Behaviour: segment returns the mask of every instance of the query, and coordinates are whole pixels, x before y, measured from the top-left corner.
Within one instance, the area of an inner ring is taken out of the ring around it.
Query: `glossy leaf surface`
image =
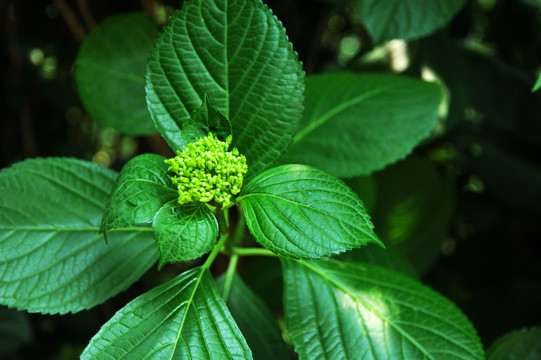
[[[138,297],[116,313],[92,339],[80,359],[109,359],[113,360],[138,358],[143,359],[252,359],[250,350],[227,308],[217,291],[213,280],[208,270],[201,268],[194,268],[159,286]]]
[[[406,360],[427,359],[455,359],[468,360],[484,358],[482,346],[472,325],[456,306],[446,299],[413,279],[375,265],[346,263],[330,261],[296,261],[283,259],[285,289],[284,300],[286,320],[292,341],[300,359],[402,359]]]
[[[276,317],[274,317],[262,300],[249,288],[239,276],[235,274],[230,285],[226,303],[232,315],[239,327],[253,353],[254,358],[260,360],[270,360],[291,359],[291,356],[282,338],[280,329]],[[216,280],[217,287],[222,294],[224,289],[225,277],[223,276]]]
[[[306,79],[305,108],[299,130],[294,139],[294,144],[282,160],[283,163],[300,163],[315,166],[335,176],[348,177],[369,174],[406,156],[420,141],[428,136],[438,117],[438,110],[441,94],[438,86],[416,79],[388,74],[358,74],[346,73],[329,73],[311,76]]]
[[[463,7],[466,2],[465,0],[434,0],[430,1],[418,0],[389,0],[385,1],[371,0],[354,0],[358,13],[371,34],[375,42],[394,39],[416,39],[430,34],[436,30],[442,27],[451,20],[458,11]]]
[[[303,74],[301,66],[280,22],[260,0],[247,0],[241,1],[219,0],[214,1],[192,0],[183,3],[182,9],[173,16],[155,43],[147,67],[147,100],[151,114],[158,129],[173,149],[182,149],[181,132],[183,124],[202,103],[204,94],[208,95],[209,101],[231,121],[233,130],[233,144],[247,157],[250,174],[256,174],[273,163],[283,153],[290,143],[301,115],[303,98]]]
[[[372,230],[373,226],[364,206],[355,193],[341,181],[315,168],[303,165],[285,165],[270,169],[257,176],[245,187],[239,199],[243,203],[244,212],[249,230],[258,242],[268,249],[279,254],[296,258],[319,258],[364,245],[370,242],[380,243]]]
[[[156,214],[153,224],[154,234],[160,254],[159,270],[167,263],[172,263],[193,260],[198,258],[209,252],[215,244],[218,237],[218,224],[216,218],[205,204],[199,202],[180,205],[176,200],[166,203]]]
[[[135,135],[155,133],[156,129],[150,116],[145,99],[144,82],[145,65],[152,46],[153,40],[157,35],[159,28],[149,17],[142,13],[128,13],[109,17],[101,23],[90,33],[81,46],[75,65],[75,77],[78,91],[82,101],[86,108],[93,117],[105,125],[109,126],[122,133]]]
[[[164,204],[177,198],[178,193],[174,186],[168,173],[169,165],[164,162],[165,158],[154,154],[142,154],[131,159],[122,169],[115,183],[103,216],[100,232],[112,229],[136,225],[152,223],[155,215]]]
[[[0,272],[2,280],[0,284],[0,300],[2,304],[31,312],[54,313],[76,312],[99,304],[131,285],[157,260],[157,253],[150,228],[130,228],[109,232],[109,245],[105,243],[103,236],[98,235],[99,225],[104,206],[117,174],[91,163],[72,159],[58,158],[25,160],[0,172],[0,208]]]

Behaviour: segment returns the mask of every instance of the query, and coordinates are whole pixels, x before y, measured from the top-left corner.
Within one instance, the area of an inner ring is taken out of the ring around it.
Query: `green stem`
[[[230,293],[230,292],[233,279],[236,269],[238,262],[239,256],[237,255],[232,255],[225,275],[224,285],[222,293],[222,297],[225,303],[226,301],[226,304]]]
[[[208,257],[205,262],[202,266],[204,268],[209,269],[218,254],[221,252],[229,237],[229,224],[225,212],[218,206],[216,215],[220,231],[220,235],[219,239],[217,243],[214,247],[211,253]]]
[[[232,245],[235,247],[240,246],[244,237],[246,228],[246,221],[243,213],[239,211],[239,217],[238,221],[236,225],[235,233],[233,238]]]
[[[271,251],[267,249],[261,248],[243,248],[235,247],[231,250],[234,255],[243,256],[264,256],[275,257],[279,257],[279,255],[274,253]]]
[[[226,233],[222,233],[220,236],[219,240],[208,257],[205,262],[202,266],[202,268],[209,269],[216,257],[220,252],[229,237],[230,236]]]

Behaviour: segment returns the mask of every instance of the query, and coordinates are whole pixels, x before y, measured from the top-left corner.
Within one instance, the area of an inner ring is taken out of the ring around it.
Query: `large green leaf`
[[[296,261],[283,259],[284,279],[284,301],[286,320],[293,344],[301,359],[402,359],[406,360],[429,359],[456,359],[471,360],[484,358],[482,346],[472,325],[456,306],[445,298],[411,278],[375,265],[347,263],[331,261]]]
[[[260,0],[246,0],[242,1],[220,0],[210,1],[192,0],[183,3],[182,9],[173,16],[155,43],[147,67],[147,100],[151,114],[158,129],[174,150],[182,148],[181,137],[182,124],[190,117],[190,113],[202,104],[204,93],[208,95],[211,103],[231,121],[233,129],[233,144],[247,157],[250,174],[254,175],[270,165],[283,153],[290,143],[301,115],[303,98],[303,74],[301,66],[280,22]]]
[[[92,307],[103,302],[126,288],[139,278],[158,258],[150,228],[130,228],[110,232],[108,246],[98,233],[100,220],[107,198],[117,174],[90,163],[73,159],[50,158],[24,161],[0,172],[0,209],[0,272],[2,276],[0,284],[0,303],[32,312],[55,313],[74,312]]]
[[[341,181],[315,168],[303,165],[285,165],[270,169],[258,175],[246,186],[238,200],[242,203],[248,227],[255,239],[265,247],[279,254],[296,258],[319,258],[365,245],[370,242],[381,244],[372,230],[373,226],[364,206],[355,193]]]
[[[122,169],[117,179],[103,215],[100,232],[104,232],[111,229],[120,228],[136,225],[152,223],[155,215],[164,204],[178,197],[178,193],[173,184],[168,171],[169,165],[164,162],[165,158],[155,154],[142,154],[130,160]]]
[[[172,359],[252,359],[251,352],[227,308],[216,289],[214,282],[207,269],[201,268],[194,268],[138,297],[116,313],[92,339],[80,359]]]
[[[487,351],[487,360],[536,360],[541,358],[541,328],[534,328],[530,329],[524,329],[511,332],[506,334],[493,343]]]
[[[345,177],[368,174],[406,156],[420,141],[428,136],[437,119],[441,93],[437,86],[420,80],[391,74],[357,74],[346,72],[342,73],[327,73],[306,78],[305,109],[301,123],[293,145],[282,161],[290,163],[302,163],[315,166],[336,176]]]
[[[152,46],[153,40],[158,34],[158,26],[143,13],[129,13],[112,16],[101,23],[90,33],[81,46],[75,65],[75,78],[79,94],[83,103],[91,115],[100,122],[117,130],[122,133],[131,134],[149,134],[156,131],[147,108],[145,98],[144,83],[145,65]]]
[[[254,358],[260,360],[270,360],[291,359],[291,356],[282,338],[280,329],[277,320],[271,313],[267,307],[259,297],[249,288],[236,273],[233,277],[229,288],[228,297],[226,302],[231,314],[238,325],[252,351]],[[216,284],[219,291],[223,293],[225,281],[225,277],[223,276],[216,280]]]
[[[432,264],[440,254],[443,241],[449,236],[449,229],[453,215],[454,201],[453,191],[450,183],[444,180],[433,165],[429,162],[419,157],[412,156],[389,167],[382,171],[375,174],[378,190],[378,199],[374,213],[373,218],[379,236],[385,243],[398,248],[409,258],[419,273],[424,273]]]
[[[209,209],[204,203],[197,202],[180,205],[176,200],[167,203],[157,212],[152,226],[153,226],[156,241],[160,254],[159,270],[167,263],[172,263],[197,259],[210,251],[216,242],[218,235],[218,223],[215,217]]]
[[[464,6],[467,0],[389,0],[385,1],[375,0],[353,0],[359,14],[364,23],[371,34],[375,42],[379,42],[396,38],[407,39],[416,39],[430,34],[436,30],[442,27],[451,20],[456,13]]]

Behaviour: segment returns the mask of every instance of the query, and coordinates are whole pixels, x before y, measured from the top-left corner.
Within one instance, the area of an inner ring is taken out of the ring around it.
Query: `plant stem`
[[[274,253],[271,251],[267,249],[261,248],[243,248],[235,247],[231,250],[234,255],[243,256],[264,256],[275,257],[279,257],[279,255]]]
[[[228,233],[222,233],[220,236],[219,240],[208,257],[205,262],[202,266],[204,268],[209,269],[217,255],[219,254],[222,248],[229,237]]]
[[[203,265],[201,266],[204,268],[209,269],[216,257],[222,250],[229,237],[229,223],[226,217],[227,216],[221,208],[222,207],[218,207],[216,212],[216,216],[218,221],[218,225],[220,230],[220,235],[219,239],[217,243]]]
[[[226,301],[226,304],[230,293],[230,292],[233,279],[236,269],[238,262],[239,256],[237,255],[232,255],[225,275],[224,285],[222,293],[222,297],[225,303]]]

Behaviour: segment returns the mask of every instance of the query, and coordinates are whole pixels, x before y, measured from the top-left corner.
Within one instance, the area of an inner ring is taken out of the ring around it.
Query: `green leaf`
[[[346,263],[331,261],[295,261],[282,259],[284,274],[284,301],[286,320],[292,341],[300,359],[343,358],[354,359],[405,359],[409,360],[424,359],[456,359],[471,360],[484,358],[482,346],[472,325],[456,306],[442,296],[411,278],[375,265]]]
[[[372,230],[373,226],[364,206],[353,191],[340,180],[312,167],[301,165],[285,165],[270,169],[256,176],[245,188],[238,199],[242,203],[248,227],[255,239],[266,248],[278,254],[296,258],[319,258],[364,245],[370,242],[381,244]]]
[[[218,223],[215,217],[209,209],[204,203],[190,203],[181,205],[175,200],[165,204],[157,213],[153,223],[154,235],[160,254],[159,270],[167,263],[172,263],[193,260],[198,258],[209,252],[216,242],[218,235]]]
[[[51,158],[45,159],[26,160],[0,172],[0,209],[0,273],[2,277],[0,284],[0,303],[32,312],[53,313],[75,312],[93,307],[124,290],[140,277],[157,259],[157,253],[150,228],[127,228],[121,231],[110,231],[108,246],[98,233],[100,220],[107,198],[117,174],[90,163],[73,159]]]
[[[414,278],[418,278],[419,276],[412,264],[398,248],[394,246],[388,246],[385,248],[369,246],[364,248],[351,250],[333,258],[334,259],[342,261],[367,263],[381,266]]]
[[[191,118],[182,125],[181,139],[182,145],[181,150],[188,144],[196,141],[197,138],[202,138],[207,137],[210,132],[221,140],[224,141],[232,134],[231,125],[229,121],[222,113],[212,106],[206,94],[205,94],[203,102],[201,106],[191,114]]]
[[[182,148],[181,131],[182,125],[203,102],[203,95],[207,94],[212,104],[230,120],[233,128],[233,145],[247,157],[251,177],[272,164],[288,147],[296,129],[302,112],[304,77],[301,66],[281,24],[268,8],[259,0],[236,1],[220,0],[213,1],[193,0],[183,3],[182,9],[173,16],[155,43],[147,65],[147,100],[151,114],[159,131],[174,150]]]
[[[353,0],[358,13],[376,43],[397,38],[404,39],[416,39],[430,34],[447,24],[464,5],[467,0],[439,0],[435,1],[413,0],[390,0],[386,1],[370,0]]]
[[[491,347],[487,351],[487,360],[535,360],[541,358],[541,328],[532,328],[514,331],[506,334],[494,342]]]
[[[228,296],[226,303],[234,319],[238,325],[245,338],[247,343],[252,351],[254,358],[261,360],[268,360],[291,359],[291,356],[282,338],[281,331],[275,318],[263,302],[242,280],[236,273],[232,279]],[[225,277],[223,276],[216,280],[216,284],[219,291],[223,293]]]
[[[19,347],[26,343],[30,343],[32,339],[32,332],[29,319],[26,313],[9,309],[3,306],[0,306],[0,359],[19,358],[11,354]]]
[[[378,199],[373,218],[378,234],[384,243],[398,248],[408,257],[420,274],[424,273],[438,257],[441,252],[442,243],[448,236],[454,208],[454,196],[451,184],[444,180],[431,163],[419,157],[412,156],[387,168],[383,171],[375,174],[378,190]]]
[[[145,359],[252,359],[251,353],[241,333],[216,289],[214,282],[207,269],[199,267],[192,269],[138,297],[116,313],[92,339],[80,359],[130,359],[134,358]]]
[[[158,34],[158,26],[143,13],[128,13],[109,17],[95,28],[85,40],[81,46],[75,65],[75,78],[79,94],[85,107],[94,118],[105,125],[113,128],[122,133],[135,135],[155,133],[156,129],[150,117],[145,99],[144,84],[145,65],[152,46],[153,40]]]
[[[532,89],[532,92],[534,92],[540,89],[541,89],[541,74],[540,74],[537,79],[537,80]]]
[[[369,174],[406,156],[420,141],[428,136],[437,119],[441,93],[437,86],[420,80],[391,74],[358,74],[346,73],[327,73],[306,78],[305,109],[301,123],[293,145],[282,161],[284,163],[302,163],[315,166],[335,176],[346,177]]]
[[[101,224],[100,233],[111,229],[120,228],[136,225],[152,223],[155,215],[164,204],[177,198],[178,194],[168,173],[169,165],[164,162],[165,158],[154,154],[142,154],[131,159],[122,169],[116,181],[106,207]]]

